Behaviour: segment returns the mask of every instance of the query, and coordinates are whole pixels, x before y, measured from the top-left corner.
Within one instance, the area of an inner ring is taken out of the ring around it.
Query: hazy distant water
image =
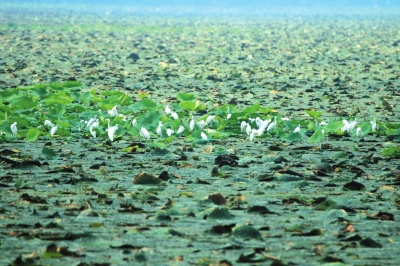
[[[388,0],[332,0],[328,1],[316,0],[281,0],[277,1],[259,0],[203,0],[199,1],[181,0],[72,0],[56,1],[48,0],[0,0],[0,10],[9,7],[10,5],[31,8],[32,5],[45,8],[57,8],[66,10],[78,8],[90,12],[97,12],[109,14],[123,13],[142,14],[160,14],[175,15],[179,16],[184,15],[208,15],[212,16],[227,15],[238,15],[250,17],[257,17],[269,15],[293,15],[297,16],[318,15],[347,15],[372,14],[376,15],[383,14],[396,14],[400,13],[400,1]]]
[[[245,1],[241,0],[195,0],[197,1],[189,0],[66,0],[62,1],[44,0],[0,0],[0,3],[8,2],[13,3],[47,3],[52,4],[56,3],[69,4],[82,4],[105,5],[126,5],[134,6],[141,5],[157,7],[164,6],[185,6],[214,7],[229,8],[233,7],[258,8],[288,7],[288,8],[299,7],[307,8],[314,7],[332,7],[336,8],[341,7],[355,7],[353,8],[362,7],[362,8],[369,7],[400,7],[400,2],[396,0],[272,0],[249,0]]]

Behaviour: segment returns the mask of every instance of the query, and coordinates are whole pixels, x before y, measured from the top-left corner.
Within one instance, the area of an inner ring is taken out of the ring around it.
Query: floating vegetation
[[[95,265],[145,264],[154,265],[234,265],[242,263],[256,265],[319,265],[328,264],[365,265],[399,264],[400,237],[396,225],[400,216],[399,79],[399,16],[377,15],[376,10],[368,15],[318,16],[306,15],[247,18],[226,16],[222,18],[134,16],[127,11],[114,13],[62,10],[46,12],[42,8],[10,9],[2,5],[0,73],[0,265],[47,265],[58,264]]]

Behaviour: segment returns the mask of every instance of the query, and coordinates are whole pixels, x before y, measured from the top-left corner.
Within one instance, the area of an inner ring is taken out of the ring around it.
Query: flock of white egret
[[[163,130],[163,125],[162,121],[159,121],[155,134],[160,138],[166,137],[165,134],[169,137],[174,134],[179,136],[186,130],[192,131],[196,129],[203,130],[200,134],[201,139],[207,142],[209,136],[205,133],[210,130],[209,126],[215,123],[215,115],[209,115],[206,119],[202,119],[196,122],[194,116],[191,116],[190,121],[188,125],[180,125],[176,132],[171,128],[167,128]],[[265,132],[268,133],[272,132],[277,126],[277,116],[274,116],[273,119],[270,118],[263,121],[260,117],[250,118],[246,121],[244,120],[240,122],[240,128],[241,132],[247,135],[249,140],[253,142],[256,137],[262,136]],[[97,131],[94,129],[100,127],[99,119],[96,115],[87,121],[81,120],[80,122],[82,126],[79,127],[79,131],[83,131],[86,126],[93,138],[97,138]],[[350,121],[342,120],[343,126],[340,132],[351,134],[355,128],[356,130],[355,137],[361,137],[363,133],[361,127],[357,126],[357,119]],[[111,142],[115,140],[115,135],[119,127],[118,123],[110,127],[110,119],[107,118],[108,123],[107,132],[108,137]],[[55,136],[59,127],[48,120],[45,120],[43,126],[47,128],[51,136]],[[130,118],[118,113],[117,105],[106,112],[111,117],[121,116],[125,122]],[[175,120],[179,119],[178,114],[170,109],[169,105],[167,105],[164,110],[165,114]],[[139,131],[139,136],[147,140],[151,138],[150,132],[145,127],[141,127]],[[17,122],[15,122],[10,126],[13,138],[17,138]],[[316,122],[316,126],[321,128],[322,135],[326,135],[323,126],[329,125],[327,123],[322,121],[321,123]],[[377,128],[376,118],[369,122],[371,123],[372,130],[374,132]],[[301,133],[301,127],[299,123],[298,125],[293,131],[293,133]],[[131,122],[132,127],[137,127],[137,121],[134,117]],[[232,114],[228,113],[225,119],[231,119]],[[291,120],[282,116],[281,121]],[[251,124],[252,124],[257,126],[252,128]]]

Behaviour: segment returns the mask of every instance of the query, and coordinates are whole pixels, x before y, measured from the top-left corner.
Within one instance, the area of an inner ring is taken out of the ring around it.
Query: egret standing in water
[[[276,118],[278,117],[274,116],[274,122],[270,123],[267,128],[267,132],[269,132],[269,131],[274,129],[275,128],[277,123],[276,120]]]
[[[109,109],[108,114],[113,117],[119,116],[118,115],[118,113],[117,106],[114,106],[110,111]]]
[[[301,129],[300,124],[294,129],[294,133],[298,133],[296,132],[301,133]]]
[[[198,122],[197,125],[199,128],[199,129],[203,129],[206,125],[206,122],[203,120],[202,120]]]
[[[167,128],[166,132],[168,136],[171,136],[174,132],[171,128]]]
[[[168,103],[167,106],[165,108],[165,113],[167,114],[171,114],[172,113],[171,108],[170,110]]]
[[[46,127],[50,127],[51,128],[55,126],[51,121],[47,120],[45,120],[44,124]]]
[[[146,128],[142,127],[140,131],[140,136],[146,139],[150,139],[150,135]]]
[[[214,119],[215,116],[213,115],[209,115],[206,120],[206,123],[207,127],[211,126],[209,125],[213,123]]]
[[[257,132],[258,134],[258,130],[254,129],[253,128],[249,136],[249,140],[252,142],[254,139],[256,135]]]
[[[161,138],[162,138],[162,127],[163,125],[161,121],[159,121],[159,124],[156,130],[157,135]]]
[[[96,138],[96,131],[92,130],[94,129],[92,128],[99,127],[99,121],[97,118],[96,121],[93,122],[89,128],[89,130],[91,134],[93,137],[94,138]]]
[[[58,129],[58,128],[56,125],[52,127],[50,131],[50,135],[53,136],[54,136]]]
[[[17,136],[17,122],[15,122],[10,126],[13,137],[16,138]]]
[[[206,134],[203,132],[201,132],[201,137],[203,141],[208,142],[208,138]]]
[[[245,132],[246,131],[247,123],[246,121],[242,121],[240,126],[241,130],[241,132]]]
[[[190,131],[193,131],[195,126],[195,123],[193,115],[191,118],[190,125],[189,124]]]
[[[362,131],[361,127],[357,127],[356,132],[356,137],[362,137],[363,132]]]
[[[115,134],[115,133],[118,129],[118,124],[115,125],[108,128],[108,136],[111,142],[113,142]]]
[[[175,112],[173,112],[170,114],[173,119],[174,117],[174,121],[175,120],[179,119],[179,117],[177,113]]]
[[[176,133],[176,134],[180,134],[180,133],[184,132],[185,128],[181,125],[180,125]]]

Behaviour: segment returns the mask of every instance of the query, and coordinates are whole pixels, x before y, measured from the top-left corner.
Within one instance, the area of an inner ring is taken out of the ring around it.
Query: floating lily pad
[[[380,248],[384,247],[378,242],[371,238],[366,238],[360,241],[360,243],[361,245],[372,248]]]
[[[232,219],[233,219],[233,215],[231,214],[227,208],[214,208],[209,214],[207,217],[207,219],[215,220]]]
[[[344,189],[350,190],[361,191],[365,191],[366,189],[365,185],[364,185],[361,183],[354,181],[352,181],[343,185]]]

